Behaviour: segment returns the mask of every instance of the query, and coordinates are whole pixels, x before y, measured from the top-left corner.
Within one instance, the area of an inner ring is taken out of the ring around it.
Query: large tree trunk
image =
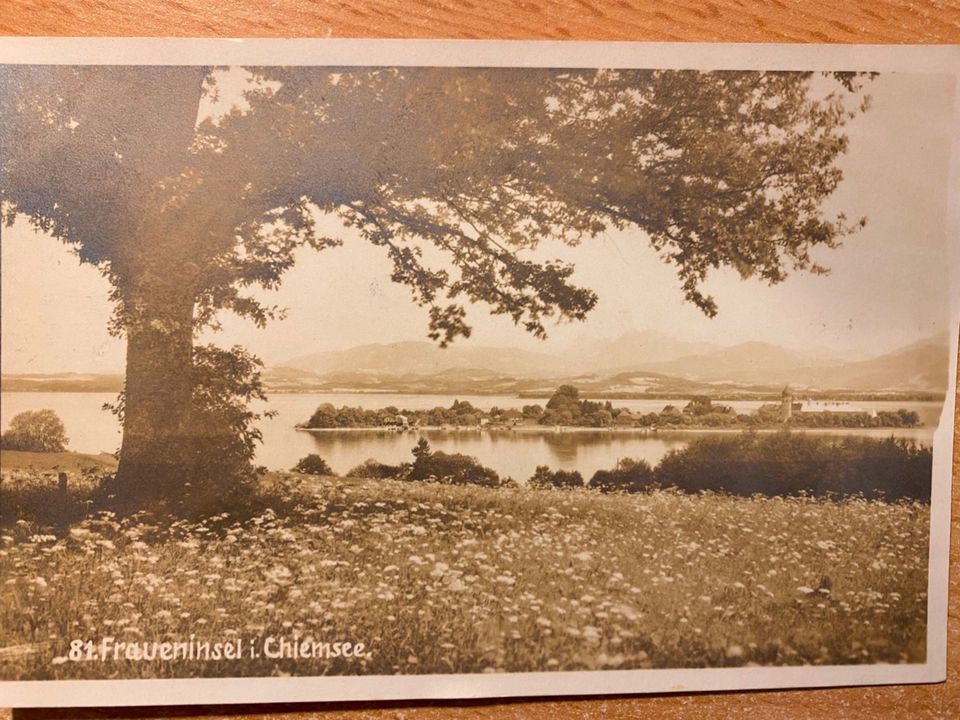
[[[126,327],[127,343],[123,433],[119,467],[115,483],[118,498],[124,505],[154,498],[174,500],[182,493],[183,484],[191,480],[190,424],[192,383],[193,325],[194,298],[192,291],[181,287],[169,287],[163,290],[153,289],[136,300],[136,320]],[[177,285],[172,276],[167,282]]]
[[[127,97],[117,103],[116,132],[125,140],[124,161],[134,169],[138,181],[126,200],[135,221],[130,224],[135,235],[115,253],[111,265],[116,277],[123,329],[127,339],[123,431],[119,467],[113,484],[121,505],[132,508],[152,499],[176,500],[191,477],[190,427],[193,355],[193,320],[195,297],[195,260],[189,252],[192,238],[177,233],[183,228],[157,204],[170,201],[158,188],[163,179],[181,177],[190,166],[189,149],[193,141],[207,67],[185,67],[136,72]],[[113,77],[106,75],[103,81],[109,84]]]

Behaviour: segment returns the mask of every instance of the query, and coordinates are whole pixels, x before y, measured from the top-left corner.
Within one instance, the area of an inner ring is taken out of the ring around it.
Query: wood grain
[[[135,0],[1,0],[0,5],[0,35],[457,38],[870,43],[960,43],[960,2],[931,0],[879,0],[850,2],[814,0],[660,0],[553,0],[384,0],[380,2],[277,0],[246,2],[239,0],[169,0],[161,3]],[[908,718],[960,718],[960,584],[956,570],[960,562],[956,520],[960,515],[960,479],[955,471],[953,480],[949,641],[949,678],[945,684],[813,690],[505,702],[415,703],[132,710],[17,711],[17,718],[144,717],[270,718],[282,712],[297,720],[317,718],[433,720],[455,718],[562,720],[577,718],[715,718],[741,716],[782,719],[903,717]],[[954,464],[960,468],[960,443],[955,443]],[[11,711],[0,711],[1,720],[10,720]]]
[[[388,0],[370,2],[291,0],[218,0],[169,0],[165,2],[134,0],[2,0],[0,15],[0,35],[323,37],[571,39],[767,42],[918,43],[955,43],[960,41],[960,4],[954,0],[859,0],[848,2],[833,0],[516,0]]]

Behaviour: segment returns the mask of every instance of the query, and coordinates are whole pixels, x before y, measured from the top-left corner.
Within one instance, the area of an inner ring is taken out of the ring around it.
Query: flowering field
[[[199,523],[160,523],[145,517],[118,520],[107,514],[76,524],[59,539],[21,521],[4,535],[0,559],[0,677],[11,679],[423,673],[912,662],[924,660],[928,507],[922,504],[694,495],[665,491],[623,496],[576,490],[491,489],[389,481],[274,476],[273,481],[305,498],[292,513],[265,512],[240,525],[218,516]],[[162,659],[162,643],[234,643],[238,658],[200,653],[192,659]],[[320,644],[361,643],[365,651],[349,657]]]

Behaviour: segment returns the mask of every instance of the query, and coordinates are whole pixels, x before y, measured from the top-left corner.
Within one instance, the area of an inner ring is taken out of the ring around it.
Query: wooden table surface
[[[121,36],[462,38],[856,43],[960,43],[960,0],[479,0],[354,0],[0,0],[0,35]],[[756,719],[843,718],[960,718],[960,584],[956,570],[960,556],[956,526],[960,511],[960,483],[955,471],[953,482],[948,679],[945,684],[905,686],[505,702],[415,703],[249,707],[48,711],[17,711],[17,718],[115,717],[220,717],[269,718],[285,712],[291,720],[314,718],[390,718],[412,720],[459,718],[559,720],[634,717],[653,718],[718,718],[749,715]],[[960,443],[954,443],[954,467],[960,467]],[[10,711],[0,711],[0,720],[10,720]]]

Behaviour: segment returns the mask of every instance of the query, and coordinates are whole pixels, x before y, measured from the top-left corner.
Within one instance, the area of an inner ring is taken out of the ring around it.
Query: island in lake
[[[399,430],[417,428],[521,428],[575,427],[590,428],[706,429],[713,428],[746,429],[781,428],[911,428],[921,425],[918,413],[905,409],[893,411],[803,411],[803,401],[797,401],[789,386],[784,388],[779,402],[766,403],[751,413],[741,413],[704,395],[693,396],[682,408],[668,403],[660,412],[638,413],[606,401],[583,399],[575,386],[565,384],[557,388],[544,407],[538,404],[524,405],[521,409],[493,407],[484,411],[465,401],[455,400],[451,406],[417,410],[402,409],[392,406],[376,409],[344,406],[339,408],[330,403],[321,404],[307,421],[296,426],[301,431],[378,428]]]

